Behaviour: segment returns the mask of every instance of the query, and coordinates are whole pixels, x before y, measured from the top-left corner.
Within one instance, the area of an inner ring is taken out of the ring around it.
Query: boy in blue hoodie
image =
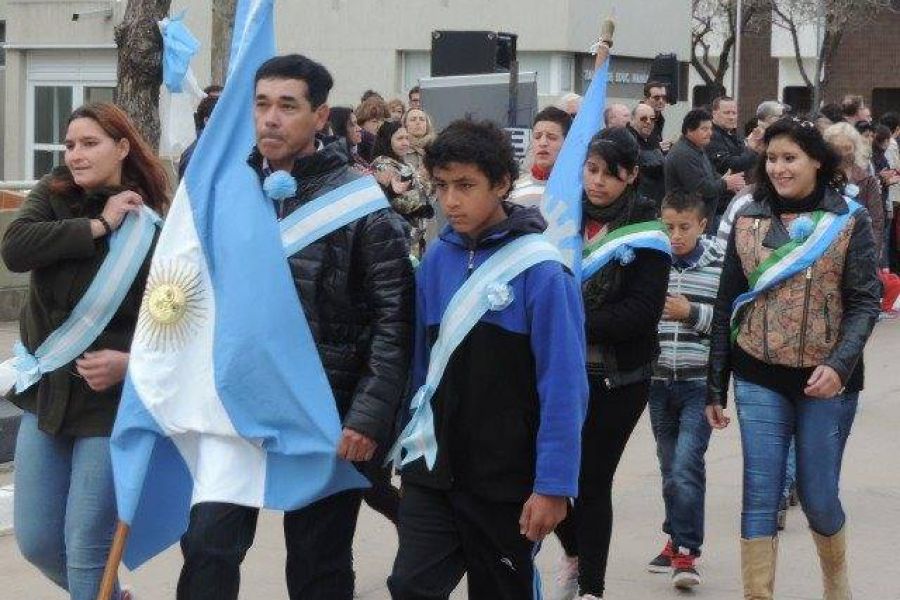
[[[565,517],[570,498],[577,495],[581,431],[589,395],[584,367],[584,318],[579,287],[553,247],[539,234],[547,227],[538,210],[505,202],[519,171],[506,135],[492,124],[457,121],[446,128],[426,151],[425,165],[436,186],[438,199],[449,223],[426,255],[417,273],[417,306],[411,418],[398,444],[402,482],[398,552],[388,585],[394,600],[446,599],[467,573],[470,598],[539,599],[540,582],[533,561],[541,540]]]

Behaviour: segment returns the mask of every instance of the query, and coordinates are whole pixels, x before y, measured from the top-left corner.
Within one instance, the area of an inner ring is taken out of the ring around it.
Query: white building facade
[[[279,51],[304,53],[327,65],[337,82],[330,103],[355,106],[364,90],[375,89],[387,97],[405,97],[408,90],[429,74],[432,30],[484,30],[517,33],[520,71],[537,71],[540,104],[548,104],[570,91],[583,92],[590,80],[593,59],[586,51],[596,38],[601,19],[611,11],[613,0],[499,0],[276,0],[276,23]],[[125,1],[9,0],[0,0],[0,21],[6,15],[6,69],[3,179],[29,179],[40,175],[62,160],[62,127],[69,112],[84,102],[111,99],[116,83],[116,49],[113,39],[114,27],[123,17]],[[614,4],[618,26],[611,70],[610,97],[635,102],[648,75],[650,63],[658,53],[674,53],[682,63],[689,60],[690,4],[687,0],[646,0]],[[212,16],[209,0],[173,0],[172,14],[188,8],[186,22],[203,45],[192,66],[202,86],[210,80],[210,36]]]

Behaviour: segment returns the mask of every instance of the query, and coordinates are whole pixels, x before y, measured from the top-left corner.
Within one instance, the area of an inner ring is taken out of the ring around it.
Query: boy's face
[[[506,216],[502,206],[502,199],[507,193],[511,183],[508,176],[497,185],[492,185],[489,179],[476,164],[452,162],[442,166],[437,166],[432,170],[431,176],[436,188],[439,203],[453,229],[458,233],[474,239],[486,229],[502,221]]]
[[[707,220],[702,214],[700,209],[692,209],[679,212],[671,208],[663,208],[662,213],[662,220],[666,227],[672,246],[673,253],[677,256],[684,256],[693,251],[697,244],[699,238],[705,231]]]
[[[540,168],[548,172],[553,168],[565,138],[562,126],[556,122],[550,121],[540,121],[534,125],[532,133],[532,143],[534,150],[534,164]]]

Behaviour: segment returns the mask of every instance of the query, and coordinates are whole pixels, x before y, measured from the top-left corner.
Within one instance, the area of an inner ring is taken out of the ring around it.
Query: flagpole
[[[115,533],[112,545],[103,576],[97,600],[112,600],[112,596],[118,576],[118,572],[124,552],[129,531],[128,525],[119,520]]]
[[[737,0],[736,5],[736,26],[733,69],[732,98],[738,103],[740,91],[740,74],[742,23],[742,0]]]

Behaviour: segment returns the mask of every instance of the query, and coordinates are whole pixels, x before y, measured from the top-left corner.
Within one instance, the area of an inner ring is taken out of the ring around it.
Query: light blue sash
[[[438,337],[431,350],[426,380],[414,396],[410,407],[411,419],[400,435],[387,460],[401,467],[423,456],[429,469],[434,467],[437,449],[431,400],[442,378],[452,354],[476,324],[488,310],[502,310],[514,301],[508,285],[515,277],[534,265],[548,261],[564,263],[560,251],[541,234],[531,234],[519,238],[500,249],[475,270],[453,296],[443,314]]]
[[[66,321],[44,341],[32,356],[20,341],[14,345],[14,357],[0,364],[0,392],[5,393],[15,385],[16,392],[21,393],[39,381],[43,374],[52,372],[70,363],[81,355],[99,336],[116,313],[132,285],[152,245],[156,228],[161,222],[160,217],[145,205],[139,214],[129,213],[118,230],[114,231],[109,238],[109,251],[85,294],[79,301]]]
[[[357,179],[305,204],[280,222],[282,242],[285,249],[285,256],[290,257],[317,240],[352,222],[379,210],[391,207],[381,188],[372,176]]]
[[[732,334],[732,342],[737,338],[741,310],[765,292],[783,283],[795,275],[804,271],[821,258],[828,249],[837,239],[851,217],[864,207],[854,201],[846,198],[849,211],[843,214],[822,211],[818,216],[814,212],[815,227],[810,235],[804,240],[792,240],[779,248],[748,277],[750,289],[736,298],[733,303],[731,320]]]
[[[587,281],[613,259],[617,258],[622,264],[627,264],[633,258],[633,249],[649,249],[661,252],[667,255],[671,255],[671,247],[670,242],[659,221],[648,221],[636,223],[619,228],[609,233],[598,240],[584,247],[582,259],[582,281]]]

